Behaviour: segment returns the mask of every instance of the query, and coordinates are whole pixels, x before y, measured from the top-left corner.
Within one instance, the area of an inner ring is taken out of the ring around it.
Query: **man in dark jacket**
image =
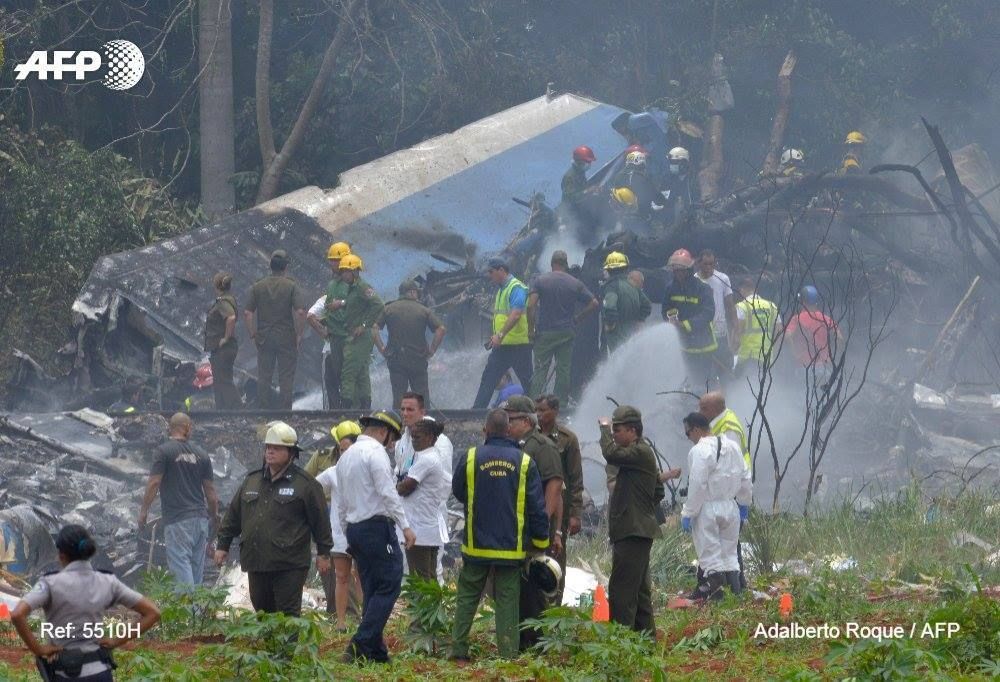
[[[662,304],[663,319],[676,327],[680,338],[688,373],[688,378],[696,389],[707,389],[711,383],[718,384],[718,378],[714,358],[718,345],[713,326],[715,312],[714,295],[710,287],[692,274],[694,259],[686,249],[678,249],[669,257],[668,264],[674,279],[667,287]]]
[[[329,516],[321,484],[292,462],[298,453],[297,434],[291,427],[280,421],[271,423],[265,437],[265,465],[250,473],[234,496],[219,530],[215,558],[216,565],[224,564],[233,540],[240,536],[240,565],[248,574],[250,600],[256,611],[281,612],[291,616],[300,616],[302,594],[312,557],[312,543],[316,543],[316,566],[321,575],[330,570],[329,553],[334,546]]]
[[[549,545],[549,520],[545,511],[541,480],[534,462],[507,435],[509,420],[506,411],[498,409],[489,413],[484,430],[486,440],[483,446],[471,448],[456,466],[452,481],[452,492],[465,509],[465,533],[462,546],[463,563],[458,580],[451,658],[468,661],[469,633],[488,576],[493,572],[497,642],[500,656],[513,659],[518,653],[518,624],[521,570],[528,548],[535,552],[544,550]]]
[[[640,410],[623,404],[615,410],[610,421],[606,418],[599,419],[601,452],[608,463],[618,467],[617,479],[609,501],[609,534],[612,545],[612,569],[609,581],[609,600],[611,620],[655,638],[655,627],[651,598],[651,587],[649,575],[649,559],[653,540],[661,535],[656,516],[656,509],[665,494],[652,448],[642,441],[643,426]]]

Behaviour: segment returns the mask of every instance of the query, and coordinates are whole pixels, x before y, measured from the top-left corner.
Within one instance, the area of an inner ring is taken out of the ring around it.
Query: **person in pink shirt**
[[[808,285],[803,287],[799,294],[802,310],[790,320],[785,329],[785,334],[791,346],[796,362],[803,367],[815,366],[820,367],[829,365],[831,361],[831,342],[836,352],[836,339],[840,337],[840,332],[835,321],[821,311],[819,294],[815,286]],[[834,337],[831,341],[831,331]]]

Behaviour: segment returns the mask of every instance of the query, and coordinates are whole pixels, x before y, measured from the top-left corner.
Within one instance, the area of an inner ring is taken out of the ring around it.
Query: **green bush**
[[[456,598],[456,591],[449,586],[442,586],[436,581],[423,579],[410,574],[404,581],[402,593],[406,613],[410,621],[410,626],[404,637],[412,650],[435,655],[450,639],[451,629],[454,617]]]

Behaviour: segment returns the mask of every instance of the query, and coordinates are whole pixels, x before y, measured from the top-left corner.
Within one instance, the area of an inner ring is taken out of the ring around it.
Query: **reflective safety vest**
[[[752,470],[752,462],[748,446],[748,442],[744,426],[733,410],[727,409],[718,417],[716,423],[711,428],[711,433],[716,436],[722,436],[725,432],[734,431],[739,434],[740,442],[740,447],[748,470]]]
[[[542,533],[542,539],[531,538],[533,549],[545,549],[548,545],[548,519],[542,507],[536,511],[536,517],[531,517],[527,502],[530,485],[537,486],[534,493],[541,496],[541,482],[536,471],[533,480],[529,479],[532,461],[529,455],[520,451],[520,461],[517,465],[508,456],[490,457],[494,447],[487,443],[483,460],[477,463],[477,447],[469,448],[465,470],[466,482],[466,515],[465,538],[460,550],[463,554],[474,559],[512,561],[522,561],[527,555],[525,544],[526,529]],[[503,505],[502,499],[513,491],[511,483],[516,484],[516,499],[514,509],[514,524],[510,524],[509,508],[497,509],[493,505]],[[482,469],[481,491],[477,489],[477,469]]]
[[[509,280],[497,293],[495,297],[493,323],[493,333],[498,335],[505,325],[511,311],[510,298],[516,287],[527,291],[527,287],[515,277],[511,276]],[[527,314],[522,314],[514,326],[501,341],[501,345],[509,345],[526,344],[530,342],[528,333]]]
[[[739,360],[752,359],[759,362],[762,358],[770,352],[772,345],[772,333],[778,314],[778,310],[775,304],[758,296],[754,295],[736,304],[738,309],[744,313],[744,326],[738,351]]]

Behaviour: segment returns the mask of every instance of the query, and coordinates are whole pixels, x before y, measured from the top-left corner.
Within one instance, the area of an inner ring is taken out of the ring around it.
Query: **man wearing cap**
[[[508,436],[517,443],[524,453],[531,457],[537,467],[542,483],[546,511],[550,525],[550,553],[555,557],[562,551],[563,543],[562,520],[564,475],[559,453],[552,441],[538,430],[534,401],[526,396],[514,396],[500,406],[508,413],[509,423]],[[537,586],[526,581],[521,585],[520,602],[520,621],[539,617],[548,604],[548,600]],[[534,629],[522,629],[520,641],[522,651],[537,643],[541,633]]]
[[[249,473],[232,499],[218,532],[215,562],[220,566],[224,563],[233,540],[240,536],[240,566],[248,575],[250,598],[255,611],[279,612],[296,617],[300,615],[302,594],[312,557],[312,542],[316,544],[316,568],[322,575],[330,570],[330,552],[334,544],[323,491],[319,483],[294,463],[299,453],[297,434],[287,423],[278,421],[270,423],[264,438],[264,463],[262,468]]]
[[[291,410],[298,347],[304,330],[307,303],[303,292],[296,282],[285,274],[289,260],[286,251],[278,249],[272,253],[270,261],[271,275],[255,282],[250,290],[244,312],[244,321],[251,339],[256,344],[258,355],[258,407]],[[271,380],[277,364],[280,399],[274,405],[271,401]]]
[[[371,328],[385,307],[375,290],[360,276],[363,264],[359,257],[352,254],[341,259],[340,266],[341,277],[348,286],[345,307],[345,319],[348,331],[341,377],[341,400],[343,408],[356,408],[369,409],[371,404],[370,363],[373,343]]]
[[[663,319],[677,329],[683,351],[689,379],[696,389],[705,389],[718,378],[714,359],[718,346],[713,327],[715,312],[714,295],[710,286],[693,275],[694,259],[686,249],[678,249],[669,258],[668,265],[673,277],[672,282],[667,286],[662,304]]]
[[[534,339],[534,369],[529,395],[536,396],[543,392],[548,381],[550,363],[554,362],[555,383],[554,392],[565,402],[569,397],[572,353],[575,334],[574,330],[581,320],[598,308],[599,302],[581,281],[568,273],[568,257],[564,251],[554,251],[551,258],[551,272],[540,275],[533,280],[527,302],[529,336]]]
[[[401,418],[392,410],[380,410],[361,418],[362,433],[354,444],[343,453],[336,467],[338,516],[348,542],[349,552],[356,560],[364,596],[363,617],[343,657],[346,662],[360,661],[389,662],[389,656],[383,637],[384,629],[401,590],[403,560],[395,530],[397,523],[402,529],[406,549],[412,548],[416,540],[397,492],[387,449],[399,439],[402,429]]]
[[[393,405],[399,405],[403,395],[409,390],[422,395],[425,401],[429,402],[428,361],[437,352],[447,330],[435,313],[419,301],[419,288],[414,280],[408,278],[399,285],[400,298],[387,304],[372,326],[372,336],[376,347],[386,360],[393,396]],[[384,343],[380,333],[384,326],[388,331],[388,340]],[[429,329],[435,335],[428,345],[426,334]]]
[[[655,625],[651,599],[649,560],[653,540],[661,535],[655,511],[665,495],[654,451],[642,440],[643,428],[640,410],[625,404],[615,409],[610,420],[605,417],[599,419],[601,451],[607,463],[618,468],[617,478],[609,500],[609,535],[612,546],[612,568],[608,586],[611,620],[655,638]],[[669,473],[679,475],[679,470]]]
[[[528,322],[525,313],[528,295],[528,288],[510,273],[508,264],[501,258],[491,258],[488,263],[487,275],[493,284],[499,287],[494,300],[493,323],[493,334],[486,345],[490,352],[473,406],[474,409],[486,408],[501,378],[508,369],[513,369],[522,386],[530,386],[532,375],[532,350],[528,330]]]

